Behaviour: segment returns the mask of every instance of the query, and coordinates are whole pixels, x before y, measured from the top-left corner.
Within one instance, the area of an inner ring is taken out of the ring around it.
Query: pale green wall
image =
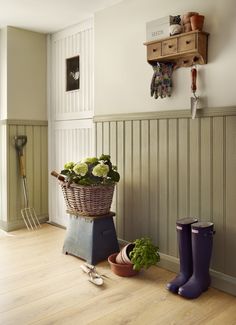
[[[45,120],[47,119],[46,94],[47,80],[46,82],[47,75],[46,71],[47,67],[46,60],[46,35],[44,34],[33,32],[12,27],[7,27],[7,87],[8,98],[7,119],[22,119]]]
[[[3,28],[5,29],[0,30],[0,118],[2,119],[6,118],[7,112],[7,28]]]
[[[19,166],[17,154],[13,142],[13,137],[17,135],[27,135],[28,141],[24,151],[26,168],[28,181],[30,205],[36,209],[36,213],[42,222],[48,219],[47,181],[48,177],[47,156],[47,97],[46,89],[47,85],[47,35],[24,30],[13,27],[7,27],[1,30],[0,63],[1,84],[0,85],[0,114],[1,118],[0,123],[0,159],[1,157],[0,166],[0,227],[8,231],[19,228],[24,227],[20,212],[24,205],[22,198],[22,181],[19,175]]]

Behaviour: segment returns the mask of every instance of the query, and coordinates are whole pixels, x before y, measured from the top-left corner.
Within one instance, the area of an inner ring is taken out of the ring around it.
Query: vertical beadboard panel
[[[201,121],[201,186],[200,190],[201,200],[201,208],[199,218],[205,220],[212,220],[212,197],[211,192],[212,180],[211,167],[212,163],[211,138],[211,118],[202,118]]]
[[[189,212],[190,216],[197,217],[200,213],[200,203],[199,205],[200,197],[200,142],[200,119],[189,120],[189,144],[190,142],[189,149]]]
[[[89,156],[94,155],[91,139],[93,135],[93,124],[91,120],[83,120],[79,121],[76,120],[72,121],[61,121],[56,123],[53,138],[56,139],[55,144],[55,153],[53,161],[51,162],[51,166],[52,170],[59,171],[63,169],[64,164],[68,161],[72,161],[77,162],[83,158]],[[67,222],[66,208],[59,184],[58,184],[57,180],[53,178],[51,181],[51,194],[52,200],[50,210],[50,220],[58,224],[66,226]]]
[[[21,214],[21,209],[25,207],[23,191],[22,177],[20,176],[18,155],[14,145],[14,136],[19,135],[27,135],[27,142],[23,149],[23,160],[25,168],[27,183],[29,206],[35,208],[36,213],[40,219],[45,219],[48,215],[48,182],[47,145],[47,126],[41,125],[30,125],[29,121],[25,125],[21,122],[19,125],[15,124],[8,125],[9,148],[8,146],[9,158],[9,188],[8,211],[9,229],[19,228],[23,224]]]
[[[51,77],[52,83],[51,91],[52,103],[52,108],[53,118],[56,120],[64,120],[73,118],[91,118],[93,113],[93,34],[93,20],[89,20],[76,26],[51,35],[51,51],[52,73]],[[66,59],[77,56],[78,54],[80,58],[80,86],[79,90],[70,91],[66,91]]]
[[[236,211],[236,174],[235,170],[236,164],[236,116],[231,117],[226,117],[226,132],[225,145],[226,143],[225,152],[226,174],[226,199],[225,206],[226,210],[225,229],[225,253],[228,252],[225,255],[225,269],[226,273],[232,276],[236,277],[236,259],[234,258],[235,254],[236,240],[236,217],[235,219]]]
[[[218,116],[197,118],[193,120],[186,118],[166,118],[162,116],[158,119],[129,119],[121,121],[109,121],[96,123],[97,147],[101,149],[108,148],[117,163],[121,178],[117,188],[116,207],[118,236],[123,239],[130,240],[146,235],[150,236],[159,247],[161,252],[170,256],[178,256],[178,251],[175,224],[177,218],[188,216],[195,216],[204,221],[213,221],[216,231],[214,238],[212,262],[211,266],[213,270],[235,277],[236,273],[236,263],[233,257],[236,244],[235,212],[236,208],[236,175],[235,171],[236,161],[236,116]]]
[[[125,238],[125,220],[124,222],[125,215],[125,211],[124,207],[125,203],[125,181],[124,177],[125,173],[124,158],[125,149],[124,145],[125,133],[124,122],[118,122],[117,125],[117,154],[118,152],[117,159],[117,164],[118,170],[120,174],[121,179],[117,187],[117,209],[116,209],[118,217],[117,232],[119,238]]]
[[[168,179],[169,179],[169,197],[168,220],[168,236],[169,240],[168,245],[168,254],[173,256],[177,256],[177,251],[176,247],[177,237],[175,224],[177,219],[178,209],[178,150],[178,127],[176,119],[171,119],[168,121],[169,125],[168,147],[169,153],[168,151],[169,159],[169,163],[168,167],[169,175]]]
[[[167,120],[159,120],[159,216],[160,214],[159,223],[158,235],[159,241],[159,245],[161,252],[168,254],[168,239],[169,241],[168,234],[168,124]]]
[[[0,136],[1,140],[0,153],[0,171],[1,175],[0,180],[0,188],[1,186],[0,195],[0,223],[4,223],[7,222],[8,213],[9,209],[8,205],[8,201],[9,190],[8,192],[9,178],[8,176],[9,172],[9,162],[8,164],[9,157],[9,153],[8,149],[10,140],[8,130],[8,126],[6,125],[0,124]]]
[[[41,168],[41,155],[40,151],[41,145],[41,132],[40,127],[36,126],[33,131],[34,144],[33,148],[34,164],[34,172],[33,193],[34,193],[33,200],[33,207],[35,208],[36,214],[40,214],[39,213],[41,206],[42,197],[41,186],[41,182],[42,172],[40,166]]]
[[[197,118],[193,120],[183,118],[177,119],[141,120],[114,122],[100,122],[96,124],[97,151],[101,153],[105,147],[118,164],[118,169],[121,175],[121,181],[118,186],[117,201],[117,208],[119,236],[129,240],[144,235],[149,235],[157,242],[162,252],[173,256],[177,256],[177,244],[175,226],[176,219],[188,215],[196,216],[202,220],[213,220],[218,234],[214,237],[216,250],[213,256],[213,265],[216,270],[223,271],[224,267],[224,245],[232,246],[234,242],[232,234],[232,217],[234,209],[234,180],[232,176],[235,165],[235,117],[230,117]],[[226,263],[226,268],[231,269],[232,263],[229,259]],[[229,234],[226,240],[226,230]],[[223,124],[226,118],[226,126]],[[225,217],[225,208],[227,213]]]
[[[8,177],[9,183],[8,194],[11,199],[12,200],[8,200],[8,208],[9,218],[7,218],[11,221],[17,219],[17,216],[18,218],[21,207],[22,189],[21,184],[21,180],[19,174],[19,166],[18,157],[15,149],[13,140],[14,136],[18,135],[17,132],[17,126],[12,126],[8,128],[9,144],[8,152],[9,170],[9,179]]]
[[[104,124],[103,122],[103,153],[105,154],[109,154],[110,152],[110,124],[109,122],[105,122]]]
[[[116,167],[117,163],[117,123],[115,122],[110,122],[110,126],[109,135],[110,136],[109,143],[110,143],[109,154],[110,154],[112,158],[112,162]]]
[[[26,164],[27,178],[28,182],[27,183],[28,187],[29,199],[29,203],[32,207],[34,202],[34,200],[33,202],[35,196],[34,193],[34,182],[35,184],[34,177],[34,172],[38,172],[35,169],[35,165],[34,158],[35,160],[34,153],[34,149],[33,151],[34,145],[34,127],[32,126],[27,126],[25,132],[26,137],[27,135],[27,144],[25,148],[25,158]],[[47,151],[46,146],[46,148],[40,148],[40,155],[46,156],[45,155]],[[48,187],[46,183],[46,187],[43,188],[44,191],[47,192],[46,188]],[[45,172],[48,168],[44,166],[45,170]],[[43,154],[42,150],[46,151]],[[47,214],[48,212],[48,208],[46,212]],[[47,164],[47,160],[45,163]]]
[[[180,218],[188,216],[189,210],[188,212],[189,183],[189,168],[188,143],[189,139],[188,128],[188,119],[179,119],[178,124],[178,141],[179,139],[178,148],[178,203],[178,214]]]
[[[103,123],[97,123],[96,126],[96,155],[99,156],[103,153]]]
[[[125,186],[123,190],[124,192],[124,236],[129,240],[134,240],[132,231],[133,223],[133,170],[132,166],[133,162],[132,151],[132,122],[127,120],[124,124],[125,131],[124,146],[124,172]]]
[[[42,169],[41,178],[41,189],[42,193],[41,200],[41,206],[40,210],[43,215],[48,214],[48,179],[49,175],[48,170],[48,136],[47,127],[42,126],[41,129],[41,149],[40,147],[41,155],[41,171]]]
[[[150,141],[149,128],[149,121],[147,120],[143,120],[145,121],[141,121],[141,166],[144,166],[143,167],[141,171],[141,211],[142,215],[141,222],[140,226],[142,227],[142,231],[145,236],[149,235],[150,223],[150,201],[149,203],[150,197],[150,187],[149,189],[150,183],[149,185],[150,177],[150,154],[149,145]]]
[[[225,247],[225,218],[224,203],[225,187],[224,189],[225,181],[225,172],[224,149],[224,143],[225,139],[224,128],[224,117],[217,117],[213,119],[213,131],[212,129],[213,137],[213,157],[212,164],[213,186],[212,190],[213,196],[213,209],[212,213],[214,225],[216,231],[216,235],[214,237],[214,249],[212,259],[212,266],[215,270],[219,271],[224,272],[225,259],[225,255],[224,251]]]
[[[150,236],[155,244],[158,245],[159,243],[159,239],[157,235],[158,231],[159,219],[159,171],[158,157],[159,155],[158,136],[158,120],[150,120],[150,139],[149,143],[150,147],[150,169],[149,174],[150,204],[150,208],[149,212],[150,216],[150,228],[149,230]],[[135,191],[135,188],[132,190]],[[135,153],[135,148],[134,151]]]
[[[22,179],[20,179],[20,183],[17,184],[19,185],[18,192],[18,196],[16,200],[17,200],[19,205],[20,203],[20,208],[23,208],[25,207],[25,203],[24,198],[22,187]],[[17,135],[20,135],[25,134],[25,126],[21,125],[17,125],[16,128]],[[24,154],[23,160],[25,168],[26,172],[27,171],[26,162],[26,147],[25,147],[23,152]],[[19,213],[20,209],[18,211],[17,209],[18,215],[17,219],[19,219]],[[32,148],[31,149],[28,145],[28,149],[31,150]],[[11,220],[12,216],[11,215],[9,219]],[[18,164],[18,171],[19,169],[19,162]],[[15,128],[14,125],[13,127]],[[28,181],[28,176],[27,179]],[[28,175],[27,173],[26,175]],[[19,178],[18,179],[19,181]]]
[[[50,119],[49,122],[49,145],[50,149],[49,156],[49,169],[60,171],[63,167],[65,162],[70,160],[76,162],[87,156],[95,154],[94,145],[94,131],[96,136],[96,154],[100,155],[105,148],[109,152],[109,143],[110,139],[109,130],[109,123],[105,124],[97,125],[95,131],[92,124],[94,98],[93,77],[94,72],[93,59],[93,18],[76,25],[51,35],[50,34],[48,58],[49,64],[52,66],[49,78],[49,91],[51,100],[49,104]],[[55,180],[50,179],[49,183],[50,189],[50,221],[66,226],[67,222],[64,200],[62,196],[61,190]],[[73,91],[66,91],[66,59],[79,55],[80,71],[80,89]],[[107,140],[104,142],[104,135]],[[44,200],[42,196],[42,205]],[[105,131],[103,135],[103,127]]]
[[[133,235],[136,239],[142,235],[142,231],[140,225],[143,217],[141,211],[141,205],[142,207],[141,200],[141,155],[141,122],[139,121],[133,121],[133,135],[132,133],[133,139],[132,155],[133,159],[133,216],[134,220],[133,225]]]
[[[109,134],[110,138],[109,140],[110,146],[109,153],[111,156],[113,165],[117,166],[117,126],[116,122],[110,122],[110,127]],[[115,188],[111,209],[112,211],[116,211],[116,204],[117,188]],[[115,224],[116,222],[116,217],[115,219]]]

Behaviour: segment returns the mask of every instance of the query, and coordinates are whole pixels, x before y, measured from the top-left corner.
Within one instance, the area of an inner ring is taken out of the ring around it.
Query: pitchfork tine
[[[27,213],[24,208],[23,210],[22,208],[21,213],[21,214],[26,225],[28,230],[30,230],[30,227],[33,231],[34,229]],[[26,221],[27,219],[27,223]]]

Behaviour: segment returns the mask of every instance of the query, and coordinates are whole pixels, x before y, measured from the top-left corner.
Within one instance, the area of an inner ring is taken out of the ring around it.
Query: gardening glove
[[[161,63],[157,62],[157,65],[153,67],[154,72],[151,83],[151,96],[153,96],[157,99],[158,97],[163,98],[167,97],[166,96],[170,97],[171,96],[172,84],[172,78],[171,80],[173,69],[173,64],[171,63]]]

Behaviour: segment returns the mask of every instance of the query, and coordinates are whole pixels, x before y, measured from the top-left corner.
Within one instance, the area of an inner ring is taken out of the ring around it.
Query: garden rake
[[[27,141],[27,136],[23,135],[19,135],[21,136],[15,136],[14,139],[15,147],[17,151],[19,160],[19,167],[20,175],[22,178],[23,189],[24,197],[25,208],[21,209],[21,214],[24,222],[28,230],[34,230],[41,226],[37,216],[34,208],[30,207],[29,206],[28,191],[26,175],[23,159],[23,147],[26,145]]]

